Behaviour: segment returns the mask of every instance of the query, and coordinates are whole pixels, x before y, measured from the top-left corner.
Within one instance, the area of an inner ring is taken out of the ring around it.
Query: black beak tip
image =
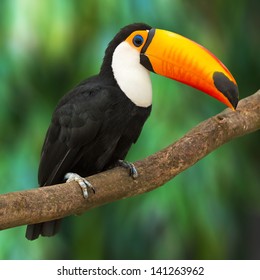
[[[223,93],[224,96],[226,96],[234,108],[236,108],[239,100],[239,93],[237,85],[233,82],[229,80],[227,76],[221,72],[214,72],[213,76],[214,84],[219,91]]]

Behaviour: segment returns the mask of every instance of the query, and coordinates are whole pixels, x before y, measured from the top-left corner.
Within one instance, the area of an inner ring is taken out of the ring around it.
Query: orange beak
[[[232,75],[222,62],[206,49],[200,45],[180,35],[168,31],[157,29],[150,29],[146,42],[141,51],[141,56],[140,60],[141,64],[149,70],[164,76],[178,81],[200,90],[222,102],[235,111],[238,101],[238,88],[235,80]]]

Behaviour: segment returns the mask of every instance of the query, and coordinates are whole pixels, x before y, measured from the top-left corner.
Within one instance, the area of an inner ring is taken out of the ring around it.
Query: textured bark
[[[100,205],[153,190],[157,188],[191,166],[211,152],[232,139],[252,132],[260,129],[260,91],[240,101],[236,112],[228,109],[217,115],[201,123],[176,142],[164,149],[134,164],[138,170],[139,177],[135,180],[128,176],[126,170],[119,167],[87,178],[97,190],[94,195],[90,190],[90,197],[86,200],[83,198],[81,190],[78,184],[74,182],[47,187],[18,192],[13,192],[0,195],[0,229],[4,229],[26,224],[36,223],[81,213]]]

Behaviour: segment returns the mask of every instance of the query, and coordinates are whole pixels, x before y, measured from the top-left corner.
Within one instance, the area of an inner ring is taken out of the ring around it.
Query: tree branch
[[[30,190],[10,193],[0,195],[0,230],[22,225],[36,223],[59,218],[74,214],[79,214],[95,207],[114,201],[146,192],[150,191],[161,186],[168,181],[197,162],[215,149],[234,138],[239,137],[260,129],[260,90],[251,96],[240,101],[236,112],[226,109],[221,113],[201,123],[190,131],[180,139],[166,148],[142,160],[134,163],[139,173],[139,177],[135,180],[129,177],[124,169],[119,167],[87,178],[95,187],[96,194],[91,193],[87,201],[83,198],[81,190],[77,183],[73,182],[48,187],[38,188]]]

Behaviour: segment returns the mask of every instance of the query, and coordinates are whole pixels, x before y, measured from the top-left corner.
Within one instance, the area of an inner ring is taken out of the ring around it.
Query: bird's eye
[[[144,40],[142,36],[140,35],[136,35],[133,39],[133,43],[136,47],[140,47],[143,43]]]

